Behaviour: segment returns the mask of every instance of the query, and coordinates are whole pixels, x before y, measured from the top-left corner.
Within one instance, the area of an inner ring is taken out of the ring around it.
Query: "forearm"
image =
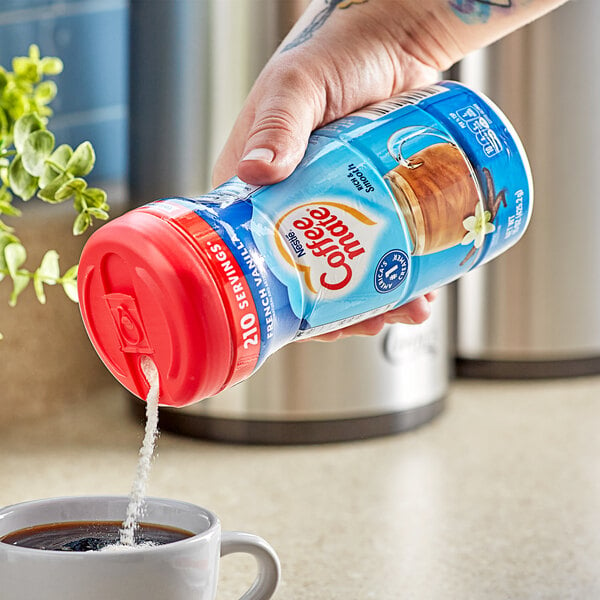
[[[472,51],[488,45],[493,42],[539,18],[566,2],[566,0],[435,0],[436,4],[443,5],[453,13],[453,19],[449,22],[449,26],[463,56]]]
[[[214,183],[221,183],[236,173],[247,182],[259,185],[274,183],[288,176],[302,159],[311,131],[367,105],[410,89],[433,83],[447,69],[470,52],[487,45],[552,10],[568,0],[313,0],[269,62],[256,82],[238,118],[215,169]]]
[[[305,52],[313,48],[333,46],[332,41],[336,40],[345,46],[349,57],[353,56],[356,48],[374,43],[385,45],[388,51],[398,56],[405,54],[413,56],[424,64],[439,70],[445,70],[470,52],[488,45],[549,12],[568,0],[314,0],[281,45],[279,53],[286,52],[302,47]]]

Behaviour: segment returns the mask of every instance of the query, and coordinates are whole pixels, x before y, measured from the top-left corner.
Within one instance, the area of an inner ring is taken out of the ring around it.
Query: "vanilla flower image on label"
[[[461,243],[463,245],[467,245],[474,243],[474,248],[480,248],[484,241],[486,235],[495,231],[495,225],[489,221],[491,220],[491,211],[484,211],[481,203],[476,205],[475,214],[464,219],[463,225],[467,231]]]

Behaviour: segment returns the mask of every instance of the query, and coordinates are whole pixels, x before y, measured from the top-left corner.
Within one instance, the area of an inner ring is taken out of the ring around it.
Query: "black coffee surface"
[[[47,550],[75,552],[99,551],[108,546],[119,543],[122,521],[101,521],[97,522],[83,521],[81,522],[72,522],[45,524],[19,530],[0,538],[0,542],[24,547]],[[135,532],[135,544],[163,545],[184,539],[195,535],[188,531],[155,524],[140,523]]]

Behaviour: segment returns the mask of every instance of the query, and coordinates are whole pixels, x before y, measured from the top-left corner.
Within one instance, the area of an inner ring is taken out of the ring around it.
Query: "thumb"
[[[320,119],[317,115],[314,103],[306,98],[297,98],[295,94],[280,94],[265,98],[258,104],[253,123],[250,127],[237,170],[238,177],[249,184],[264,185],[278,182],[290,175],[304,156],[310,134]]]

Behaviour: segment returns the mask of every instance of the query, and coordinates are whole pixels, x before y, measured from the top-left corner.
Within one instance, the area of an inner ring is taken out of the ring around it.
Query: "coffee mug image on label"
[[[481,219],[483,214],[483,200],[474,171],[468,159],[449,134],[433,127],[407,127],[397,131],[388,139],[388,150],[399,164],[384,176],[393,191],[394,197],[407,223],[413,244],[412,255],[416,256],[430,254],[472,241],[470,234],[475,227],[471,219]],[[474,241],[481,246],[482,240],[478,236]],[[410,145],[418,146],[410,153]],[[494,228],[488,228],[485,232],[491,232]],[[485,230],[478,226],[477,232]]]

